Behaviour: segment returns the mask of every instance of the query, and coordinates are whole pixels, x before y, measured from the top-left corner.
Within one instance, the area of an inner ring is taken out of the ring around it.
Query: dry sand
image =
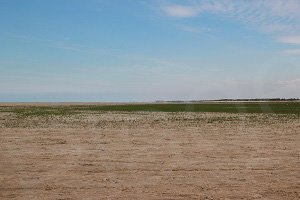
[[[70,116],[54,116],[19,118],[9,113],[0,112],[0,199],[238,199],[300,199],[300,189],[300,125],[299,118],[277,115],[255,114],[190,113],[104,112],[93,113],[87,112]]]

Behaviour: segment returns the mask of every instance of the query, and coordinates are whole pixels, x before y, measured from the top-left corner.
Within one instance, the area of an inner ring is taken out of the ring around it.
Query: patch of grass
[[[126,112],[135,111],[148,111],[171,112],[214,112],[237,113],[263,113],[286,114],[300,114],[300,102],[291,102],[285,103],[274,103],[213,103],[191,104],[138,104],[118,105],[96,106],[88,106],[80,108],[79,109],[94,111],[128,111]]]
[[[295,117],[300,117],[300,102],[270,102],[258,103],[253,103],[191,103],[187,104],[181,103],[177,103],[175,104],[171,103],[165,104],[167,103],[158,104],[160,103],[148,104],[135,104],[113,105],[103,105],[73,106],[28,106],[20,107],[16,106],[4,107],[0,107],[0,112],[8,112],[13,113],[21,117],[39,116],[60,115],[69,115],[78,113],[86,111],[98,112],[103,111],[112,111],[133,112],[137,111],[152,112],[213,112],[236,113],[262,113],[285,114],[293,114],[297,116]]]

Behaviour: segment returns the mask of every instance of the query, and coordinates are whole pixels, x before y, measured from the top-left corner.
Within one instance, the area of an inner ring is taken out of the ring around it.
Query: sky
[[[49,101],[105,101],[109,102],[171,100],[195,100],[233,98],[300,98],[300,0],[165,0],[0,0],[0,101],[4,102]]]

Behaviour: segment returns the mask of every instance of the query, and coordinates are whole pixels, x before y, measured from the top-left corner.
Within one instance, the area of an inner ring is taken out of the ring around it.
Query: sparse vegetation
[[[243,104],[243,109],[235,108],[236,104],[195,105],[191,104],[147,104],[142,105],[124,105],[98,106],[92,105],[70,106],[65,105],[47,106],[16,106],[0,107],[0,135],[1,141],[0,156],[3,160],[0,170],[2,181],[0,199],[31,199],[33,194],[40,200],[51,195],[58,199],[71,199],[84,198],[88,192],[94,200],[107,194],[117,194],[124,199],[142,199],[153,194],[154,199],[182,199],[181,193],[187,194],[188,200],[192,194],[197,199],[206,199],[203,192],[215,199],[226,198],[230,200],[234,194],[239,199],[256,199],[258,190],[264,199],[273,199],[274,194],[282,199],[299,199],[296,174],[299,170],[298,154],[300,121],[299,114],[285,105],[272,104],[269,110],[274,109],[274,113],[243,113],[249,111],[262,112],[258,104]],[[131,196],[138,191],[143,191],[139,196]],[[220,191],[226,191],[226,193],[216,193],[216,187]],[[283,191],[283,187],[288,189]]]
[[[212,112],[235,113],[264,113],[285,114],[289,114],[300,115],[300,102],[262,102],[258,103],[249,102],[245,103],[178,103],[164,103],[142,104],[133,104],[111,105],[92,105],[70,106],[30,106],[18,107],[14,106],[10,107],[0,107],[0,112],[8,112],[16,114],[22,117],[38,116],[57,115],[68,115],[88,111],[98,112],[101,111],[116,111],[131,112],[135,111],[158,112]]]

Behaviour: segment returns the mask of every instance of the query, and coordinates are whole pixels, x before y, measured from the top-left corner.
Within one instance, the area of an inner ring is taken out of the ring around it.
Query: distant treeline
[[[300,99],[298,98],[287,98],[289,99],[283,98],[257,98],[253,99],[226,99],[214,100],[217,101],[296,101]]]
[[[186,102],[199,102],[216,101],[233,101],[231,102],[238,101],[252,101],[250,102],[255,101],[299,101],[300,99],[298,98],[256,98],[254,99],[225,99],[209,100],[197,100],[183,101],[177,100],[179,101],[174,100],[176,101],[156,101],[157,103],[164,102],[183,103]]]

